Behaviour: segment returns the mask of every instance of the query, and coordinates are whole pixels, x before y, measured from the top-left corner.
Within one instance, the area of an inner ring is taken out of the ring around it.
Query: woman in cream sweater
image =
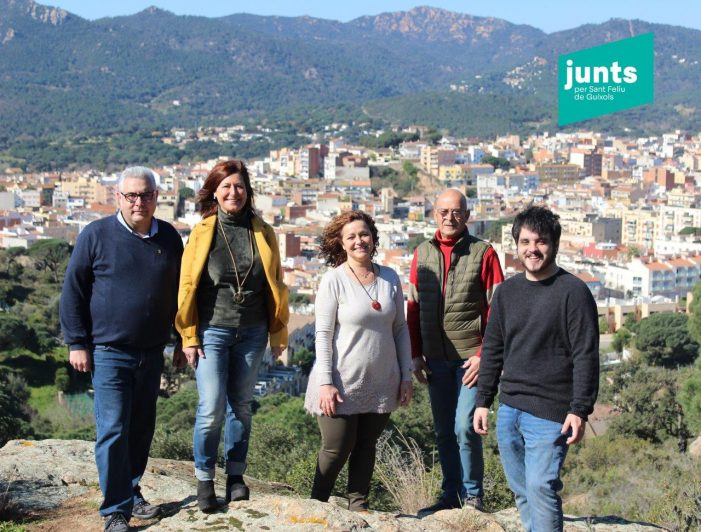
[[[374,466],[376,442],[387,424],[391,412],[400,405],[407,406],[412,398],[410,340],[404,312],[404,300],[400,281],[394,270],[372,263],[378,241],[377,230],[371,217],[359,210],[338,215],[326,227],[322,237],[321,254],[331,268],[323,276],[316,298],[316,361],[310,375],[304,407],[318,418],[322,440],[311,497],[323,501],[328,500],[337,477],[345,462],[349,460],[348,483],[349,509],[357,511],[367,511],[369,486]]]

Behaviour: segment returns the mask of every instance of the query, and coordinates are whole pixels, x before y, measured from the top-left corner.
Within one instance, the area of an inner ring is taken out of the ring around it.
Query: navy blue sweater
[[[510,278],[497,287],[492,302],[489,319],[483,341],[478,383],[477,407],[490,407],[499,385],[500,402],[542,418],[562,423],[570,412],[586,420],[593,410],[598,391],[599,371],[599,338],[597,308],[594,299],[585,283],[562,269],[544,281],[529,281],[523,273]]]
[[[158,232],[151,238],[143,239],[131,233],[118,221],[117,216],[110,216],[91,223],[80,233],[66,272],[60,303],[60,320],[65,342],[73,349],[88,349],[95,344],[105,344],[132,348],[147,349],[166,344],[170,338],[174,318],[177,308],[177,296],[180,265],[183,247],[181,237],[169,223],[158,220]]]

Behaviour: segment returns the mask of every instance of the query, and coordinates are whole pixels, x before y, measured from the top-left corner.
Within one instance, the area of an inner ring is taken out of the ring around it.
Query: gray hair
[[[125,179],[133,178],[136,179],[141,179],[148,182],[149,187],[153,190],[157,190],[157,180],[155,172],[149,168],[141,166],[127,167],[120,175],[118,182],[118,190],[122,192],[122,185]]]

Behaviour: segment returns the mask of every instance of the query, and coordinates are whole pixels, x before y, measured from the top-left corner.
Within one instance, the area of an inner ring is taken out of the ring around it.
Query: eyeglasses
[[[450,218],[454,218],[457,220],[462,220],[466,218],[467,211],[462,210],[437,209],[436,211],[441,218],[445,219]]]
[[[119,192],[125,198],[127,202],[132,203],[136,203],[137,199],[140,199],[142,203],[148,203],[152,202],[155,198],[155,191],[149,191],[141,193],[126,193]]]

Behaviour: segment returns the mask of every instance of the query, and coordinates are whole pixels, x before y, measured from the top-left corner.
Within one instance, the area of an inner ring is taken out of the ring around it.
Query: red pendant
[[[382,307],[381,308],[381,304],[377,300],[373,300],[371,304],[372,308],[377,311],[380,311]]]

